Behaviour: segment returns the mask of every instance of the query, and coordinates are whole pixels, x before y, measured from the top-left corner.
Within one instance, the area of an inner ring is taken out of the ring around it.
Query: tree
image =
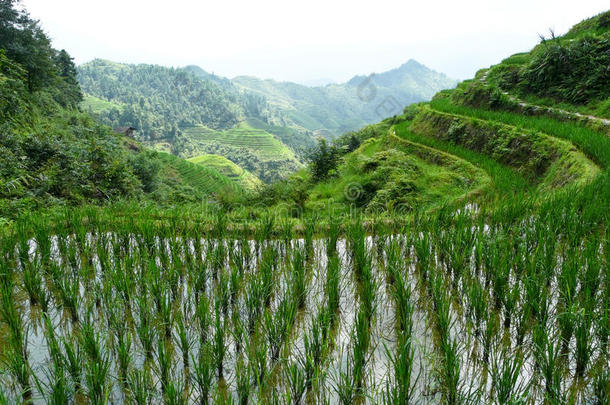
[[[77,70],[72,57],[64,50],[60,50],[53,59],[58,72],[59,86],[62,90],[62,100],[58,100],[63,106],[77,106],[83,99],[82,92],[77,77]]]
[[[361,143],[359,139],[353,134],[351,134],[348,144],[348,151],[351,152],[355,151],[359,147]]]
[[[318,141],[318,145],[311,150],[307,157],[307,158],[310,163],[310,168],[313,180],[317,182],[321,181],[327,178],[331,172],[337,168],[339,161],[339,150],[333,145],[329,146],[324,138],[320,138]]]
[[[27,83],[30,91],[39,89],[52,83],[56,73],[56,69],[53,59],[54,51],[51,47],[49,39],[39,26],[37,21],[32,19],[26,11],[18,9],[19,0],[0,0],[0,48],[5,49],[6,56],[23,66],[27,74]]]

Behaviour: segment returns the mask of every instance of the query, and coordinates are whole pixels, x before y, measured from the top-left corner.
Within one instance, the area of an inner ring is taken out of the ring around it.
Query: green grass
[[[101,113],[99,112],[115,109],[122,111],[123,105],[119,103],[115,102],[111,102],[88,94],[85,94],[83,101],[81,103],[81,108],[86,111],[91,111],[94,113]]]
[[[186,160],[199,165],[213,169],[225,176],[226,176],[247,190],[253,191],[259,188],[263,183],[255,176],[246,170],[240,167],[223,156],[211,154],[204,154]]]
[[[609,167],[610,163],[610,138],[585,126],[569,122],[565,122],[542,116],[529,116],[511,112],[479,109],[455,104],[446,99],[437,99],[430,102],[431,107],[436,110],[448,113],[468,116],[489,121],[495,121],[514,126],[518,128],[539,131],[552,136],[570,141],[587,155],[591,159],[604,168]]]
[[[462,159],[439,152],[418,144],[403,141],[389,133],[365,141],[356,152],[350,154],[339,168],[337,176],[327,181],[314,185],[310,191],[306,206],[312,210],[329,209],[348,210],[354,206],[368,212],[393,212],[408,213],[416,210],[441,206],[469,193],[490,180],[485,173]]]
[[[202,166],[163,152],[158,152],[159,160],[167,165],[164,169],[167,175],[171,175],[178,176],[182,181],[191,186],[196,190],[206,195],[227,192],[239,192],[243,191],[240,185],[239,185],[226,176],[211,168]]]
[[[410,121],[405,121],[395,126],[397,135],[409,141],[418,143],[437,150],[445,152],[465,160],[484,170],[491,177],[493,184],[493,190],[500,195],[507,193],[520,193],[528,191],[531,187],[530,183],[519,173],[506,166],[499,163],[495,160],[485,154],[479,153],[458,145],[433,138],[416,134],[409,130],[410,125]]]

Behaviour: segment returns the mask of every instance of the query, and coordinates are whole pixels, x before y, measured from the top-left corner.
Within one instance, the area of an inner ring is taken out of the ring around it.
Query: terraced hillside
[[[262,183],[258,178],[229,160],[222,156],[210,154],[204,154],[188,159],[190,162],[213,169],[227,177],[241,186],[244,190],[255,191],[261,187]]]
[[[211,167],[198,164],[182,159],[170,154],[158,152],[158,159],[166,166],[161,169],[165,176],[175,179],[175,181],[186,185],[192,187],[195,193],[203,198],[210,195],[216,195],[224,193],[239,193],[243,192],[243,187],[232,179]]]
[[[284,177],[298,169],[301,165],[296,158],[294,152],[271,134],[261,129],[254,128],[246,122],[242,122],[230,129],[222,131],[213,130],[203,126],[195,126],[183,130],[183,136],[180,147],[180,157],[190,158],[205,154],[214,154],[223,156],[256,176],[263,181],[270,181]]]

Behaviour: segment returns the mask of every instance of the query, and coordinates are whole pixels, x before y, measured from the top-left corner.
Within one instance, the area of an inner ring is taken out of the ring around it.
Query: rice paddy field
[[[258,178],[251,173],[237,165],[223,156],[211,154],[204,154],[186,160],[201,166],[213,169],[226,176],[246,190],[253,191],[261,187],[262,183]]]
[[[49,234],[44,223],[24,223],[18,233],[2,238],[0,266],[0,315],[2,322],[2,396],[5,402],[66,403],[539,403],[603,403],[607,392],[610,285],[610,234],[607,228],[592,229],[569,211],[548,211],[507,227],[500,221],[493,226],[468,211],[418,219],[397,234],[388,235],[380,225],[371,227],[355,220],[342,230],[332,225],[327,237],[314,237],[315,222],[309,220],[301,236],[287,226],[279,236],[273,229],[283,228],[270,218],[260,223],[256,235],[228,233],[220,215],[214,229],[195,237],[152,225],[108,231],[93,224],[73,228],[74,232]]]
[[[190,139],[192,143],[199,146],[201,150],[206,150],[206,148],[216,144],[231,148],[252,150],[262,161],[270,160],[295,159],[294,153],[271,134],[263,130],[253,128],[244,121],[235,127],[224,131],[216,131],[203,126],[198,126],[190,128],[184,129],[184,135]]]
[[[217,170],[212,166],[208,165],[204,166],[199,164],[182,159],[170,154],[162,152],[158,152],[159,160],[166,165],[164,169],[166,174],[173,176],[198,191],[206,195],[231,191],[235,192],[243,190],[242,185]]]

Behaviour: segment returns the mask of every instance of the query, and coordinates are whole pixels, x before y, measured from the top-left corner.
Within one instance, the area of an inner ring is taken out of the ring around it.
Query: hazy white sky
[[[460,79],[472,77],[475,71],[514,53],[528,50],[538,42],[538,33],[546,33],[550,27],[562,34],[580,20],[606,10],[609,1],[591,0],[472,0],[436,1],[432,0],[372,1],[350,0],[311,0],[298,2],[282,0],[22,0],[34,18],[40,19],[42,25],[53,40],[56,48],[64,48],[80,63],[96,58],[133,63],[150,63],[174,66],[196,64],[210,72],[229,77],[244,75],[304,82],[323,78],[344,81],[355,75],[389,70],[413,58],[434,69]]]

